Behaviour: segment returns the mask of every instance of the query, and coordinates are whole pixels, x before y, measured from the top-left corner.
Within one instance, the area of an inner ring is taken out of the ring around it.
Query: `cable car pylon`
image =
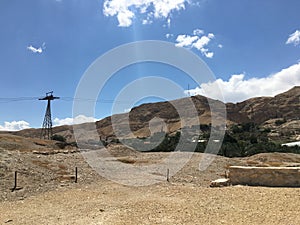
[[[59,99],[59,97],[54,97],[53,95],[53,91],[46,93],[46,96],[42,98],[39,98],[39,100],[43,100],[47,101],[47,106],[45,115],[42,127],[41,136],[40,138],[43,139],[52,139],[53,134],[52,131],[52,126],[51,109],[51,101],[57,99]]]

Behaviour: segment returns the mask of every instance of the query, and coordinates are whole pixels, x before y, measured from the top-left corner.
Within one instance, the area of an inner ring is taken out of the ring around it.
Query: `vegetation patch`
[[[233,125],[226,129],[223,140],[214,140],[217,141],[222,141],[222,145],[217,155],[228,157],[245,157],[261,153],[279,152],[284,153],[293,153],[300,154],[300,147],[296,146],[288,147],[272,141],[268,137],[268,133],[272,130],[263,128],[250,121],[249,123],[239,124]],[[163,134],[159,132],[148,138],[146,142],[135,142],[134,139],[127,139],[125,143],[137,150],[145,148],[145,145],[150,146],[155,146],[147,152],[171,152],[176,150],[185,151],[205,152],[210,135],[211,129],[211,125],[202,125],[197,132],[194,127],[194,133],[200,133],[200,135],[193,138],[182,136],[181,132],[177,132],[175,135]]]

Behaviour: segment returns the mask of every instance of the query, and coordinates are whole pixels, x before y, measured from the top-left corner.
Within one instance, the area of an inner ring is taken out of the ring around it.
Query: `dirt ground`
[[[7,224],[105,224],[110,224],[114,225],[123,224],[244,224],[300,224],[300,190],[295,188],[240,187],[240,186],[217,188],[200,187],[189,184],[164,183],[147,187],[129,187],[106,181],[95,184],[68,189],[58,190],[48,192],[17,201],[0,202],[0,224]]]
[[[166,182],[166,170],[156,174],[161,181],[155,184],[146,186],[127,186],[107,180],[95,172],[83,158],[82,154],[73,149],[59,150],[52,150],[52,143],[45,143],[36,142],[33,146],[30,141],[7,136],[0,141],[0,224],[82,224],[86,225],[95,224],[188,224],[281,224],[293,225],[300,224],[300,188],[278,188],[235,186],[219,188],[209,188],[210,181],[224,176],[228,165],[254,165],[261,166],[300,165],[300,155],[277,153],[256,155],[248,158],[239,158],[231,159],[217,156],[209,167],[204,171],[199,171],[199,163],[205,155],[197,153],[193,155],[186,165]],[[147,164],[153,164],[167,157],[168,153],[138,153],[120,146],[110,146],[110,152],[115,156],[115,160],[132,165]],[[172,163],[177,164],[190,153],[179,152]],[[14,171],[18,171],[18,189],[12,192],[11,190],[14,185]],[[136,175],[123,173],[123,180],[134,180]],[[74,168],[78,167],[78,183],[74,182]],[[20,143],[19,146],[11,143]]]

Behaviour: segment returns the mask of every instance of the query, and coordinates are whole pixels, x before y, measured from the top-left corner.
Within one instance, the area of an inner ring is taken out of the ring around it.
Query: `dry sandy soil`
[[[156,174],[161,181],[153,185],[136,187],[123,185],[107,180],[96,173],[86,162],[81,154],[73,149],[61,150],[55,149],[55,145],[8,135],[0,138],[0,224],[117,224],[276,224],[300,224],[300,188],[277,188],[234,186],[219,188],[210,188],[209,184],[211,180],[223,177],[228,165],[283,165],[300,163],[300,156],[291,154],[260,154],[249,158],[239,159],[231,159],[220,157],[216,157],[212,164],[204,171],[199,171],[199,163],[204,154],[194,154],[187,164],[167,182],[165,171]],[[137,153],[120,146],[110,146],[110,151],[115,156],[115,160],[135,166],[153,164],[166,157],[168,153]],[[11,189],[14,185],[14,171],[18,171],[18,189],[12,192]],[[123,180],[134,180],[136,175],[123,173]],[[176,164],[189,153],[177,153]],[[78,167],[78,183],[74,183],[74,167]],[[145,175],[145,182],[149,179]]]
[[[188,185],[169,183],[165,183],[148,187],[127,187],[108,182],[101,182],[96,184],[85,186],[48,192],[19,201],[7,202],[2,202],[0,206],[0,220],[2,224],[124,224],[296,224],[300,223],[299,209],[300,193],[299,189],[251,187],[236,187],[217,188],[197,187],[193,185]]]

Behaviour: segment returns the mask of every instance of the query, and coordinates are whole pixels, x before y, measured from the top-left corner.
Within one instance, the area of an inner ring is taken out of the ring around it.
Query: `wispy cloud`
[[[168,33],[164,36],[168,39],[174,36],[173,34]]]
[[[37,48],[36,48],[31,45],[27,47],[27,49],[34,53],[42,53],[42,51],[43,51],[41,47]]]
[[[41,47],[37,48],[31,45],[27,46],[27,50],[28,50],[34,53],[38,53],[41,54],[46,48],[45,42],[44,42]]]
[[[30,128],[30,124],[28,122],[24,121],[13,121],[11,122],[4,122],[4,126],[0,125],[0,130],[3,131],[16,131]]]
[[[200,85],[201,86],[186,92],[185,90],[186,94],[196,95],[198,94],[206,96],[215,99],[221,100],[225,100],[225,102],[240,102],[247,99],[254,97],[265,96],[273,96],[277,94],[281,93],[295,86],[300,86],[300,63],[297,63],[276,73],[263,78],[257,78],[245,79],[245,73],[240,74],[232,75],[228,81],[220,79],[210,83],[204,83]],[[217,90],[221,90],[222,95],[221,93]]]
[[[151,24],[153,21],[153,19],[157,19],[159,18],[166,19],[167,26],[169,27],[171,22],[171,15],[173,11],[177,11],[184,10],[186,4],[191,4],[190,0],[139,0],[105,0],[103,4],[103,12],[105,16],[112,16],[110,17],[116,16],[118,20],[120,27],[128,27],[132,25],[133,19],[137,18],[138,15],[143,17],[141,21],[144,24]]]
[[[199,29],[195,29],[193,32],[193,35],[197,35],[198,36],[204,34],[204,30]]]
[[[286,44],[294,44],[296,46],[300,44],[300,31],[298,30],[297,29],[294,33],[290,34],[288,40],[287,38]]]
[[[207,48],[208,45],[211,40],[215,38],[215,36],[213,33],[209,33],[206,35],[204,35],[204,31],[200,29],[195,29],[192,33],[194,34],[192,35],[188,35],[182,34],[177,36],[176,41],[178,43],[174,44],[178,47],[181,47],[194,48],[201,52],[204,56],[208,58],[212,58],[214,55],[214,53]]]
[[[66,118],[62,119],[56,118],[53,120],[55,126],[68,125],[78,124],[90,122],[94,122],[98,120],[97,119],[92,117],[88,117],[84,115],[79,115],[74,118]]]

